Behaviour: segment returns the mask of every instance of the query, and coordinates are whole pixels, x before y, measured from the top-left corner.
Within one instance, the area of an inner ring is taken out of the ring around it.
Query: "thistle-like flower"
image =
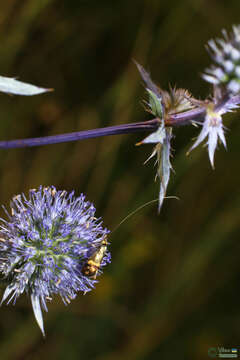
[[[222,31],[224,39],[209,40],[208,47],[210,55],[215,63],[216,64],[207,69],[205,74],[203,74],[203,78],[207,81],[215,85],[222,87],[225,92],[229,95],[233,95],[239,93],[240,89],[240,26],[233,26],[233,32],[228,36],[225,30]]]
[[[6,300],[15,302],[18,296],[25,292],[30,296],[34,314],[41,331],[44,335],[42,308],[47,311],[46,301],[51,299],[52,295],[59,294],[65,304],[69,303],[76,295],[78,291],[86,292],[91,290],[96,282],[96,276],[101,272],[101,268],[110,262],[110,254],[107,250],[106,236],[109,231],[103,228],[101,221],[95,217],[95,209],[92,203],[85,201],[85,197],[82,193],[79,197],[74,197],[74,192],[58,191],[52,186],[45,188],[41,187],[37,190],[29,190],[29,200],[24,194],[15,196],[11,203],[11,215],[5,210],[9,220],[0,219],[0,230],[1,234],[0,245],[0,270],[1,278],[7,285],[3,295],[2,302]]]

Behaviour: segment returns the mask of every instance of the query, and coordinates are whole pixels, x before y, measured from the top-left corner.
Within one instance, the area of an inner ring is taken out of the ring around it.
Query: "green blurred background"
[[[160,216],[157,215],[157,204],[149,205],[130,218],[111,235],[112,264],[106,268],[95,290],[85,296],[80,295],[66,308],[59,298],[55,298],[44,315],[47,337],[44,341],[33,316],[29,299],[23,296],[17,300],[16,307],[3,305],[0,310],[0,360],[57,359],[117,360],[194,359],[208,359],[208,348],[217,346],[238,347],[240,337],[240,264],[239,260],[240,194],[239,148],[240,116],[239,112],[226,116],[228,152],[221,147],[216,154],[216,171],[211,170],[206,150],[201,147],[186,157],[186,152],[198,132],[194,127],[176,129],[173,144],[173,172],[167,195],[180,196],[180,201],[172,199],[166,200]],[[231,25],[240,23],[240,0],[219,1],[183,0],[134,0],[130,1],[90,0],[8,0],[0,4],[0,75],[15,76],[21,80],[45,87],[53,87],[56,92],[30,98],[0,95],[1,116],[0,131],[2,140],[56,134],[150,119],[140,103],[145,94],[140,77],[133,62],[133,58],[151,71],[153,79],[166,88],[169,83],[189,89],[197,99],[209,95],[209,85],[200,79],[200,73],[211,63],[204,46],[209,39],[220,35],[222,27],[231,30]],[[58,188],[83,192],[96,205],[97,215],[102,217],[106,226],[112,229],[127,215],[138,207],[157,197],[159,185],[154,180],[153,162],[143,166],[143,162],[151,154],[152,146],[135,147],[135,143],[141,140],[144,134],[135,134],[109,137],[29,149],[0,150],[0,203],[8,205],[11,196],[41,185],[54,185]]]

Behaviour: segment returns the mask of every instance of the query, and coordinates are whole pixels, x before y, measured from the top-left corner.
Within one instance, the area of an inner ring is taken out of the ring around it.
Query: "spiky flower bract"
[[[136,63],[141,76],[145,83],[149,98],[147,105],[147,111],[159,119],[159,126],[157,130],[138,143],[137,145],[145,144],[149,143],[156,144],[151,155],[146,162],[154,156],[156,155],[157,172],[156,175],[160,182],[159,199],[158,212],[160,212],[166,193],[172,167],[170,162],[171,150],[172,127],[165,127],[166,119],[172,114],[185,112],[193,108],[194,108],[196,101],[187,90],[172,88],[170,87],[169,92],[161,89],[153,82],[149,74],[140,64]]]
[[[53,186],[49,187],[41,187],[37,190],[30,190],[28,199],[24,194],[15,196],[11,202],[11,215],[5,210],[9,221],[0,218],[0,230],[1,234],[0,245],[0,273],[2,278],[7,284],[3,297],[2,302],[6,300],[15,302],[19,295],[25,292],[30,296],[35,317],[44,335],[42,308],[47,311],[46,301],[51,299],[52,295],[59,294],[65,304],[69,303],[79,291],[86,292],[92,289],[96,281],[93,277],[85,275],[82,270],[88,260],[101,246],[103,240],[109,231],[103,228],[101,221],[95,217],[95,209],[92,203],[86,201],[83,193],[78,197],[74,197],[74,192],[58,191]],[[99,270],[96,274],[102,273],[100,269],[110,261],[110,254],[106,250],[99,265]]]
[[[208,151],[210,162],[213,168],[214,168],[214,159],[215,151],[217,147],[218,141],[222,143],[226,149],[226,143],[223,126],[222,121],[222,116],[221,116],[223,112],[222,110],[218,111],[214,111],[212,104],[210,104],[207,108],[206,113],[205,120],[203,124],[202,125],[202,129],[198,137],[195,142],[190,149],[189,152],[195,148],[202,142],[207,138]]]

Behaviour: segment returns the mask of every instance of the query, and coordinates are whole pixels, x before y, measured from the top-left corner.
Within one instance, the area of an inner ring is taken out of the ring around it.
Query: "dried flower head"
[[[30,296],[35,317],[44,335],[42,308],[47,311],[46,301],[51,299],[52,295],[59,294],[65,304],[69,303],[76,295],[78,291],[86,292],[92,289],[96,281],[96,276],[100,273],[103,266],[110,262],[110,255],[107,249],[106,235],[109,231],[103,228],[101,222],[95,216],[95,207],[87,201],[82,193],[79,197],[74,197],[74,192],[58,191],[52,186],[45,188],[41,187],[37,190],[30,190],[28,200],[24,194],[15,196],[11,203],[11,215],[6,211],[9,221],[0,218],[0,230],[1,234],[0,245],[0,273],[7,286],[3,295],[2,302],[9,298],[8,303],[11,301],[15,302],[18,296],[25,292]],[[86,272],[87,266],[91,259],[92,273]]]

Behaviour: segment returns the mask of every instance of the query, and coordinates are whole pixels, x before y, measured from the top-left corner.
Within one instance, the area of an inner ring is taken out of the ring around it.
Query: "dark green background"
[[[208,359],[208,348],[217,346],[237,347],[240,337],[240,265],[239,261],[240,193],[239,155],[240,117],[239,113],[226,115],[228,152],[221,147],[216,154],[216,171],[211,170],[206,150],[200,147],[187,157],[185,155],[198,131],[194,127],[176,129],[173,143],[172,176],[167,194],[179,196],[180,200],[166,200],[159,217],[156,204],[146,207],[127,220],[110,237],[113,263],[106,268],[95,290],[85,296],[80,295],[66,308],[59,298],[54,298],[44,319],[47,337],[44,341],[34,319],[29,299],[24,296],[18,299],[15,307],[3,305],[0,310],[0,360],[64,359],[107,360]],[[209,96],[209,86],[199,76],[211,62],[204,47],[209,39],[221,35],[221,28],[231,29],[231,25],[240,23],[240,0],[219,1],[181,0],[84,1],[78,0],[8,0],[0,4],[0,75],[15,76],[21,80],[41,86],[54,88],[56,92],[29,98],[0,94],[0,136],[2,140],[55,134],[150,119],[140,103],[145,94],[133,58],[151,70],[153,78],[164,88],[170,84],[188,88],[197,99]],[[88,199],[95,203],[98,217],[102,217],[106,226],[112,229],[127,215],[138,207],[158,196],[158,183],[154,182],[154,162],[142,165],[151,152],[152,146],[135,147],[135,143],[141,140],[144,134],[133,134],[28,149],[0,150],[0,203],[8,205],[11,196],[41,185],[54,185],[58,188],[85,193]]]

